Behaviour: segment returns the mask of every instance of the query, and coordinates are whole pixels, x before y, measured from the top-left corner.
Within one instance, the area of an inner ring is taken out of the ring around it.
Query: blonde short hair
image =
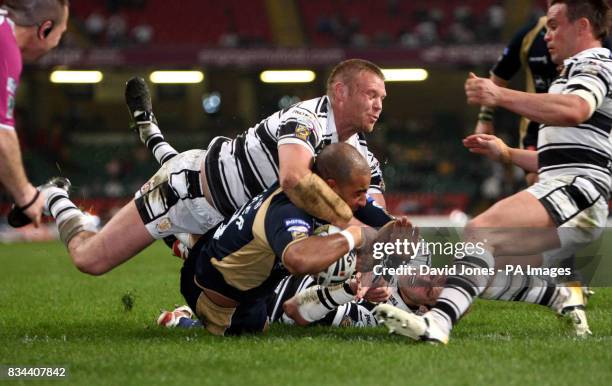
[[[369,61],[361,59],[348,59],[337,64],[333,69],[327,81],[327,94],[330,98],[333,94],[333,84],[339,81],[345,84],[351,85],[357,75],[363,71],[371,72],[383,80],[385,79],[383,72],[377,65]]]

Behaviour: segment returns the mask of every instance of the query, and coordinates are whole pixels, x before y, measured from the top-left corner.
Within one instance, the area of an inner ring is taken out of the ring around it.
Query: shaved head
[[[323,180],[331,179],[336,180],[339,184],[343,184],[351,182],[355,176],[359,176],[370,175],[370,168],[366,159],[355,147],[345,143],[336,143],[327,146],[317,155],[314,166],[314,170]]]

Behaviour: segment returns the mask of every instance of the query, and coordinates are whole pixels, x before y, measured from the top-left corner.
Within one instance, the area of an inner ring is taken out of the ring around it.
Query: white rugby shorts
[[[163,165],[154,176],[149,179],[135,194],[135,203],[141,218],[150,234],[156,239],[160,239],[170,235],[180,233],[203,234],[221,222],[224,218],[214,207],[209,204],[204,196],[201,184],[201,168],[206,154],[206,150],[190,150],[177,155]]]
[[[556,260],[564,255],[568,256],[597,239],[602,233],[605,227],[608,214],[608,204],[605,192],[601,192],[589,179],[582,176],[562,176],[538,182],[525,190],[537,198],[546,209],[557,227],[563,253],[559,250],[545,252],[544,257],[546,265],[554,263],[551,259]]]

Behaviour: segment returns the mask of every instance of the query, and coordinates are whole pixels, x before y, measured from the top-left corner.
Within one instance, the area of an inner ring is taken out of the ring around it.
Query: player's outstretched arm
[[[522,92],[498,86],[489,79],[479,78],[471,72],[465,83],[465,90],[468,103],[489,106],[497,106],[502,107],[536,122],[548,125],[561,126],[574,126],[585,121],[592,115],[594,108],[588,101],[580,96],[572,94],[557,94],[543,93],[539,94]]]
[[[532,172],[537,172],[538,168],[537,153],[536,151],[513,148],[508,147],[501,139],[493,135],[481,134],[474,134],[467,137],[463,140],[463,144],[470,152],[483,155],[495,161],[509,164],[513,163],[527,171]]]
[[[305,147],[297,144],[286,144],[279,147],[279,179],[281,187],[293,204],[315,217],[325,220],[340,227],[344,227],[352,217],[352,212],[346,203],[318,176],[311,171],[313,156]]]
[[[5,187],[14,199],[16,205],[20,207],[28,207],[23,211],[33,222],[37,227],[41,219],[44,202],[44,198],[42,194],[38,194],[37,190],[28,180],[26,176],[22,161],[21,153],[17,136],[14,130],[6,130],[0,129],[0,170],[0,181]]]

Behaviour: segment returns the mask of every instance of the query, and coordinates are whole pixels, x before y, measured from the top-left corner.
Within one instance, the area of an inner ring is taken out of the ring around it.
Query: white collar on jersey
[[[331,103],[331,101],[328,96],[324,96],[324,98],[327,98],[328,107],[327,112],[327,118],[326,133],[324,134],[331,134],[331,138],[333,144],[334,143],[338,142],[338,135],[334,117],[333,110]]]
[[[331,105],[331,101],[328,96],[324,96],[328,99],[328,106],[327,125],[326,129],[325,134],[330,135],[331,143],[335,143],[339,142],[339,139],[337,129],[334,118],[333,109]],[[358,142],[357,137],[358,139],[358,134],[354,134],[345,141],[347,143],[355,144],[355,148]]]
[[[611,52],[609,49],[602,47],[595,47],[588,49],[584,50],[569,58],[564,60],[564,65],[566,65],[571,61],[579,58],[586,57],[594,55],[597,55],[610,56]]]

